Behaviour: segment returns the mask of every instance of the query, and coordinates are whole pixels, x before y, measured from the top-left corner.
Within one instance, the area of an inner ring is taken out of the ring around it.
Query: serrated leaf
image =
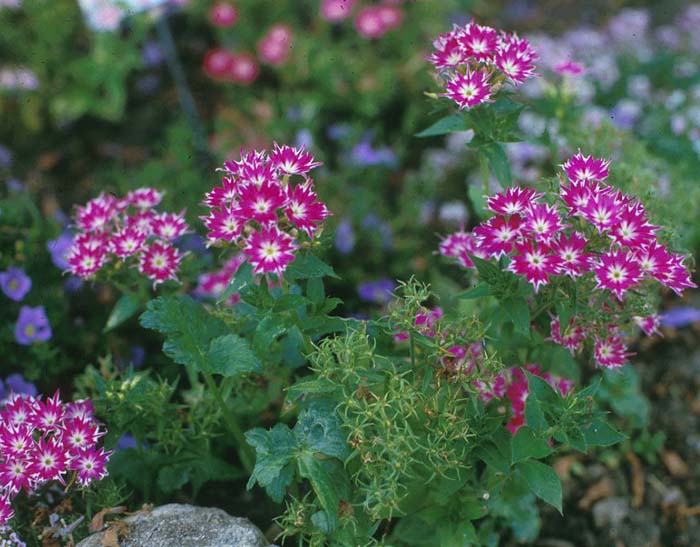
[[[286,487],[291,483],[294,474],[284,470],[292,461],[298,445],[295,435],[285,424],[278,423],[272,429],[268,430],[257,428],[250,430],[245,433],[246,442],[255,448],[256,454],[256,461],[254,469],[247,484],[248,491],[257,483],[266,489],[271,497],[278,503],[282,500]]]
[[[529,460],[520,463],[516,466],[524,478],[532,492],[538,497],[555,508],[562,514],[562,493],[561,482],[552,467],[535,460]]]
[[[160,297],[150,301],[145,312],[140,316],[140,323],[144,328],[156,330],[166,337],[163,347],[163,352],[177,363],[190,367],[195,371],[208,371],[209,351],[209,345],[212,338],[226,334],[227,328],[223,322],[209,314],[202,305],[185,295],[178,296]]]
[[[265,355],[270,351],[270,346],[286,331],[287,327],[285,320],[282,316],[274,314],[269,314],[264,316],[257,326],[253,338],[253,348],[256,353],[260,355]]]
[[[105,326],[102,332],[106,333],[114,329],[135,315],[142,305],[135,296],[130,294],[123,294],[115,304],[108,318]]]
[[[591,424],[587,427],[583,428],[583,432],[585,440],[588,445],[601,446],[610,446],[622,441],[627,438],[607,423],[601,420],[592,420]]]
[[[211,341],[209,351],[209,365],[208,370],[213,373],[221,375],[225,377],[230,377],[246,373],[255,372],[261,370],[261,365],[257,357],[251,349],[249,344],[246,340],[235,334],[228,334],[215,338]]]
[[[511,446],[512,450],[512,457],[511,462],[514,464],[531,458],[540,459],[545,457],[552,453],[552,449],[545,440],[537,436],[535,432],[530,427],[524,426],[518,429],[512,440]]]
[[[443,135],[468,129],[465,124],[464,117],[460,114],[453,114],[442,118],[427,128],[414,135],[419,138],[423,138]]]
[[[327,398],[318,401],[314,401],[309,408],[301,412],[293,431],[300,446],[313,453],[318,452],[330,457],[334,457],[343,461],[349,456],[350,452],[346,436],[341,427],[341,422],[335,409],[335,403]]]

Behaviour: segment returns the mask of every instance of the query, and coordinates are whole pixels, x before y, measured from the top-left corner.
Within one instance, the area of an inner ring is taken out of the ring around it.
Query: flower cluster
[[[248,260],[253,266],[256,274],[282,274],[290,262],[294,260],[294,252],[300,247],[299,238],[303,234],[310,240],[314,239],[322,223],[330,214],[324,203],[318,201],[309,172],[320,164],[304,149],[275,144],[273,151],[255,151],[241,154],[240,161],[224,162],[222,183],[206,194],[204,204],[210,208],[209,215],[202,218],[208,231],[207,238],[209,246],[222,241],[241,245]]]
[[[647,282],[657,281],[680,295],[684,289],[695,286],[684,263],[686,257],[670,252],[657,238],[658,227],[651,224],[643,206],[639,201],[604,183],[609,173],[609,161],[584,155],[579,152],[562,166],[567,178],[561,185],[554,204],[543,202],[544,194],[526,187],[511,187],[487,199],[487,206],[495,215],[469,233],[461,231],[445,238],[440,245],[441,254],[455,258],[464,267],[473,267],[471,256],[489,259],[508,257],[509,263],[506,269],[526,279],[537,291],[558,275],[592,282],[592,297],[613,295],[621,304],[627,292]],[[591,334],[596,338],[595,359],[600,366],[620,366],[628,355],[624,346],[619,325],[612,323],[603,326],[604,337],[588,331],[573,318],[563,332],[557,318],[552,318],[551,339],[576,352]],[[654,316],[634,320],[647,334],[655,331]],[[606,303],[602,311],[612,312],[611,305]]]
[[[394,2],[386,1],[380,4],[363,6],[356,12],[353,20],[355,28],[359,35],[368,39],[378,39],[388,32],[399,27],[403,20],[403,10]],[[350,17],[358,4],[357,0],[322,0],[320,7],[321,16],[327,21],[333,23],[338,23]]]
[[[438,72],[446,78],[445,96],[457,103],[460,109],[472,108],[485,102],[489,102],[506,79],[516,87],[534,75],[534,65],[537,55],[527,40],[520,38],[516,35],[477,24],[471,20],[465,27],[455,26],[450,32],[440,35],[434,42],[434,51],[428,58]]]
[[[211,298],[218,299],[223,293],[228,286],[232,278],[246,259],[244,254],[240,253],[233,256],[226,261],[221,269],[213,272],[208,272],[200,275],[198,279],[198,284],[194,292],[196,296],[204,298]],[[240,294],[233,294],[225,301],[229,305],[233,305],[240,301]]]
[[[141,188],[130,192],[122,200],[110,194],[101,194],[83,206],[77,206],[75,214],[75,224],[78,230],[68,255],[69,272],[82,278],[90,278],[106,264],[112,260],[123,262],[131,261],[141,274],[152,280],[154,286],[169,279],[176,280],[180,263],[184,255],[172,243],[187,232],[189,228],[184,218],[184,211],[180,213],[156,212],[155,207],[162,201],[163,193],[151,188]]]
[[[106,466],[111,452],[97,446],[100,438],[106,433],[94,417],[92,405],[88,399],[64,404],[57,393],[44,401],[31,396],[11,396],[0,412],[0,524],[4,524],[14,513],[10,502],[22,490],[29,494],[35,492],[39,486],[52,480],[66,485],[66,476],[72,473],[69,485],[76,479],[83,487],[107,475]]]
[[[507,399],[510,403],[511,413],[506,428],[514,435],[521,426],[525,425],[525,403],[529,394],[528,380],[525,374],[526,371],[545,380],[560,396],[564,397],[573,389],[573,381],[563,378],[558,378],[546,372],[542,372],[538,364],[525,364],[522,368],[514,367],[498,373],[491,381],[474,380],[471,385],[477,389],[480,400],[485,404],[495,399]]]

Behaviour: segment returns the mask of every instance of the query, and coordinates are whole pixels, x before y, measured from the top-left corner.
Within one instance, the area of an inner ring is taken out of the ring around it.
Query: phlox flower
[[[468,62],[469,56],[463,45],[456,35],[450,33],[440,37],[433,43],[435,50],[427,59],[438,71],[442,71],[455,68]]]
[[[655,334],[660,334],[658,328],[660,324],[660,319],[659,315],[655,313],[647,316],[634,316],[632,319],[635,324],[644,332],[646,336],[651,336]]]
[[[628,206],[622,208],[616,222],[608,234],[611,239],[618,244],[627,246],[631,248],[638,248],[656,241],[656,237],[655,232],[659,230],[659,227],[652,225],[648,220],[642,208],[634,206]]]
[[[523,213],[543,197],[543,194],[537,192],[533,189],[526,187],[514,186],[506,189],[504,192],[495,194],[487,198],[487,207],[495,213],[503,215],[511,215]]]
[[[356,0],[321,0],[320,11],[322,18],[331,23],[336,23],[346,19],[350,16],[353,9],[356,3]]]
[[[135,227],[126,227],[114,234],[110,242],[111,251],[120,259],[125,259],[135,254],[141,250],[146,240],[147,236],[143,231],[139,230]]]
[[[597,228],[600,234],[609,230],[618,223],[618,218],[622,211],[621,204],[612,191],[600,191],[595,195],[591,196],[587,201],[585,205],[580,208],[580,214],[587,220]]]
[[[457,72],[449,79],[446,85],[446,92],[442,95],[449,98],[457,103],[460,110],[466,108],[470,109],[485,102],[490,102],[492,90],[489,76],[485,71],[477,69],[473,71],[468,69],[464,74]]]
[[[618,368],[625,364],[630,356],[635,354],[627,352],[627,348],[618,334],[614,333],[605,338],[601,338],[597,337],[595,341],[594,351],[594,355],[597,366],[601,366],[607,368]]]
[[[540,286],[548,283],[549,276],[557,274],[561,265],[561,258],[557,255],[552,253],[551,249],[546,245],[541,243],[539,244],[531,240],[527,240],[523,242],[516,242],[515,246],[517,253],[512,256],[512,260],[507,269],[518,275],[524,276],[533,286],[536,293]]]
[[[570,182],[575,183],[589,181],[603,181],[608,177],[610,161],[603,158],[595,158],[590,155],[584,156],[579,149],[579,152],[567,160],[562,166]]]
[[[130,191],[127,195],[126,199],[129,204],[139,209],[147,210],[156,207],[162,200],[164,193],[150,187],[148,188],[141,188]]]
[[[188,229],[188,225],[184,218],[185,212],[183,211],[178,214],[165,212],[154,216],[152,224],[153,234],[166,240],[174,240],[180,237],[186,233]]]
[[[471,20],[458,34],[458,40],[466,55],[473,58],[478,61],[489,61],[497,50],[499,43],[497,31],[490,27],[477,24]]]
[[[574,231],[568,237],[562,232],[557,239],[553,240],[552,245],[553,252],[561,259],[560,268],[560,273],[568,275],[572,278],[578,277],[589,271],[591,266],[592,260],[594,255],[585,252],[587,241],[583,235],[578,232]]]
[[[59,396],[59,392],[57,390],[53,396],[44,402],[39,400],[35,404],[33,410],[33,414],[31,418],[32,424],[36,429],[40,429],[49,432],[57,431],[64,416],[64,406]]]
[[[572,182],[568,185],[562,185],[560,188],[560,196],[562,200],[570,210],[572,214],[581,214],[581,209],[587,205],[592,196],[596,195],[600,189],[600,185],[595,181],[585,180],[578,182]]]
[[[107,476],[106,465],[113,451],[105,451],[104,448],[87,447],[79,452],[77,456],[73,458],[70,464],[70,468],[77,471],[78,480],[83,486],[87,486],[94,480],[99,480]]]
[[[296,148],[285,145],[281,146],[274,142],[274,147],[270,154],[271,166],[278,169],[282,174],[291,175],[305,175],[318,166],[323,164],[315,160],[313,156],[304,150],[304,147]]]
[[[286,204],[287,198],[282,187],[278,183],[266,181],[259,186],[252,184],[245,185],[239,190],[240,201],[238,202],[236,214],[241,218],[242,222],[253,220],[261,224],[274,223],[277,219],[277,210]]]
[[[525,221],[522,227],[523,233],[531,236],[538,242],[549,244],[553,238],[557,236],[565,227],[559,214],[554,206],[543,203],[539,203],[530,205],[525,211]]]
[[[497,258],[504,254],[510,253],[513,248],[513,244],[521,234],[521,224],[520,217],[514,215],[509,217],[499,216],[493,217],[473,230],[473,234],[478,238],[479,244],[479,248],[490,257]]]
[[[494,56],[495,66],[516,86],[522,84],[529,78],[535,75],[533,60],[536,58],[534,52],[529,48],[529,44],[524,48],[524,42],[516,37],[510,39],[504,44],[499,47]]]
[[[574,316],[570,319],[567,327],[562,333],[559,317],[553,315],[550,325],[550,338],[545,339],[553,341],[561,345],[570,351],[572,355],[579,351],[582,347],[582,345],[586,338],[585,333],[581,326],[577,325]]]
[[[597,284],[596,288],[601,288],[609,290],[620,300],[625,292],[638,284],[642,276],[642,271],[638,263],[633,254],[619,249],[615,249],[599,257],[598,262],[593,268],[596,276]]]
[[[232,242],[238,239],[242,231],[243,224],[243,220],[239,215],[238,211],[228,207],[224,207],[219,209],[211,209],[209,216],[205,217],[200,217],[204,222],[205,227],[210,231],[207,234],[207,244],[210,245],[221,240]]]
[[[480,247],[480,243],[472,233],[465,232],[462,230],[446,237],[440,242],[439,251],[444,256],[452,258],[456,258],[458,263],[465,268],[474,268],[474,264],[469,255],[477,256],[479,258],[487,258],[488,256]]]
[[[311,239],[316,229],[330,214],[324,203],[317,201],[317,195],[313,192],[311,183],[307,182],[287,189],[287,202],[285,213],[290,222],[298,228],[305,231]]]
[[[273,273],[280,275],[289,263],[294,260],[294,252],[298,247],[291,236],[280,230],[274,225],[263,227],[261,231],[255,231],[246,239],[244,251],[253,267],[256,274],[264,274]]]
[[[153,287],[167,280],[177,280],[177,272],[183,256],[179,252],[177,248],[166,242],[156,240],[152,244],[145,246],[139,256],[138,269],[140,273],[146,276],[153,281]]]
[[[238,21],[239,15],[234,5],[223,2],[217,2],[211,6],[208,13],[208,17],[212,25],[221,28],[228,28],[234,25]]]
[[[68,460],[67,456],[61,443],[54,437],[48,439],[40,438],[29,461],[28,471],[40,481],[58,480],[62,484],[64,484],[63,475],[67,468]]]

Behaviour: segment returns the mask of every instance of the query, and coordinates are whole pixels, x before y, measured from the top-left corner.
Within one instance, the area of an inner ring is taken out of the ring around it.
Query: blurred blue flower
[[[330,140],[337,141],[341,140],[347,137],[351,132],[351,125],[344,123],[339,123],[328,126],[326,131],[326,135]]]
[[[396,167],[398,164],[398,160],[395,154],[389,147],[373,148],[371,142],[372,138],[371,134],[367,134],[352,150],[350,156],[350,162],[355,165],[360,166],[379,166]]]
[[[351,221],[347,217],[338,224],[335,235],[334,244],[337,250],[342,254],[349,254],[354,248],[356,241],[355,235]]]
[[[362,283],[358,287],[358,295],[362,300],[379,304],[386,304],[391,300],[393,292],[396,286],[394,282],[387,278],[381,278],[379,279]]]
[[[308,149],[313,146],[314,142],[313,136],[311,132],[308,128],[301,128],[297,133],[294,140],[294,147],[304,147]]]
[[[32,287],[32,279],[20,268],[14,267],[10,267],[5,271],[0,273],[0,288],[5,295],[16,302],[21,302]]]
[[[33,383],[28,381],[19,373],[14,373],[5,378],[4,386],[8,391],[17,394],[22,394],[34,396],[37,396],[38,392],[37,388]]]
[[[62,270],[67,270],[69,267],[68,258],[70,249],[73,243],[73,235],[69,232],[64,232],[57,238],[47,242],[47,248],[51,256],[52,261],[56,267]]]
[[[69,276],[64,283],[64,291],[70,294],[74,294],[80,291],[82,287],[82,281],[79,277],[75,276]]]
[[[687,306],[674,308],[660,315],[660,325],[665,327],[676,328],[680,328],[696,322],[700,322],[700,309]]]
[[[154,41],[148,41],[143,46],[141,51],[143,64],[147,68],[153,68],[161,64],[164,59],[164,54],[158,42]]]
[[[36,341],[44,342],[50,339],[52,335],[51,328],[43,306],[32,307],[26,306],[22,306],[15,328],[15,337],[17,342],[22,345],[29,345]]]
[[[10,150],[5,146],[0,144],[0,167],[10,167],[12,163],[12,154]]]

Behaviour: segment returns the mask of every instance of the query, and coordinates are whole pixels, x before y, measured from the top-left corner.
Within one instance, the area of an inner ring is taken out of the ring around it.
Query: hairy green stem
[[[211,374],[205,373],[203,375],[208,388],[215,398],[222,412],[224,420],[229,431],[233,436],[236,442],[239,457],[244,468],[248,474],[252,473],[254,466],[255,458],[251,447],[245,439],[244,433],[224,399],[219,388]]]

